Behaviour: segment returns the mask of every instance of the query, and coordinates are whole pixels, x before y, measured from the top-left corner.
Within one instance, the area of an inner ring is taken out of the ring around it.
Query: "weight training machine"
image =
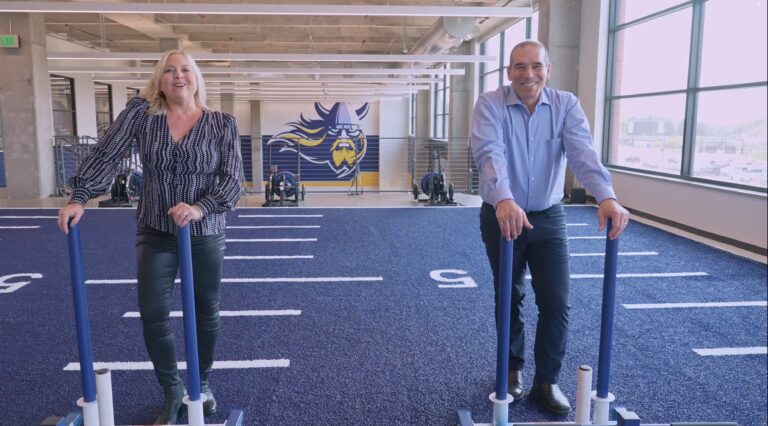
[[[442,166],[442,151],[447,148],[448,141],[430,140],[427,146],[429,153],[429,164],[427,173],[421,179],[420,186],[413,182],[412,189],[414,200],[419,201],[425,201],[430,205],[457,205],[454,201],[454,191],[453,184],[448,182]],[[428,198],[425,200],[419,199],[420,189]]]
[[[269,174],[265,188],[265,200],[264,207],[285,206],[298,206],[305,200],[305,187],[300,181],[300,166],[301,162],[300,149],[300,144],[296,143],[296,174],[286,170],[279,171],[277,164],[272,164],[272,151],[273,145],[270,144],[268,150],[268,162]]]

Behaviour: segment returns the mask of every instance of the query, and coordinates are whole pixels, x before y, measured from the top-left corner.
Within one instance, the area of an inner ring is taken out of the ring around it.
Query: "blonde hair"
[[[165,52],[155,66],[151,75],[144,89],[141,91],[139,96],[149,101],[150,105],[147,111],[150,114],[162,114],[166,112],[168,104],[164,94],[161,91],[161,81],[164,69],[171,55],[178,54],[182,55],[186,58],[197,81],[197,89],[194,95],[195,104],[202,109],[207,109],[205,84],[200,70],[193,57],[188,53],[182,50],[170,50]]]

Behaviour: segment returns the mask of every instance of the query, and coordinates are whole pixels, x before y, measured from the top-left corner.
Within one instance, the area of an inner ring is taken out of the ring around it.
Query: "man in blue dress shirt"
[[[608,218],[612,219],[611,239],[617,238],[628,224],[629,214],[617,201],[611,183],[611,176],[598,159],[587,120],[578,100],[573,94],[546,87],[552,68],[546,48],[540,42],[528,40],[512,48],[507,75],[512,84],[480,95],[474,109],[471,140],[472,152],[480,174],[480,192],[483,202],[480,216],[482,236],[493,273],[498,315],[499,266],[501,237],[514,241],[509,368],[509,393],[516,398],[524,397],[522,372],[524,363],[524,328],[522,305],[525,294],[525,267],[529,268],[539,313],[534,349],[535,371],[530,397],[550,412],[561,414],[571,411],[570,403],[557,384],[567,339],[569,300],[569,254],[564,210],[562,204],[566,160],[577,178],[594,196],[599,205],[598,214],[599,230],[604,229]]]

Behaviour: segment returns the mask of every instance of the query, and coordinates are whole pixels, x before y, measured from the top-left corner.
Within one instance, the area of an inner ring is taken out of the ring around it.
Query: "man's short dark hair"
[[[521,42],[514,46],[510,53],[509,60],[512,66],[512,58],[515,51],[522,48],[527,47],[536,47],[542,49],[544,52],[545,61],[545,65],[550,65],[550,59],[548,51],[544,45],[540,42],[536,40],[526,40]]]

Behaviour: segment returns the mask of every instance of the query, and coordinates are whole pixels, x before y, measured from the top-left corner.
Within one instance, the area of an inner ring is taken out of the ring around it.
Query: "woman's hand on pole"
[[[203,216],[203,212],[199,207],[187,204],[182,202],[168,210],[168,214],[177,226],[182,227],[186,226],[189,222],[202,220]]]
[[[57,222],[59,228],[64,234],[68,234],[70,225],[70,218],[71,220],[71,226],[77,225],[84,213],[84,208],[80,203],[72,202],[59,210]]]

